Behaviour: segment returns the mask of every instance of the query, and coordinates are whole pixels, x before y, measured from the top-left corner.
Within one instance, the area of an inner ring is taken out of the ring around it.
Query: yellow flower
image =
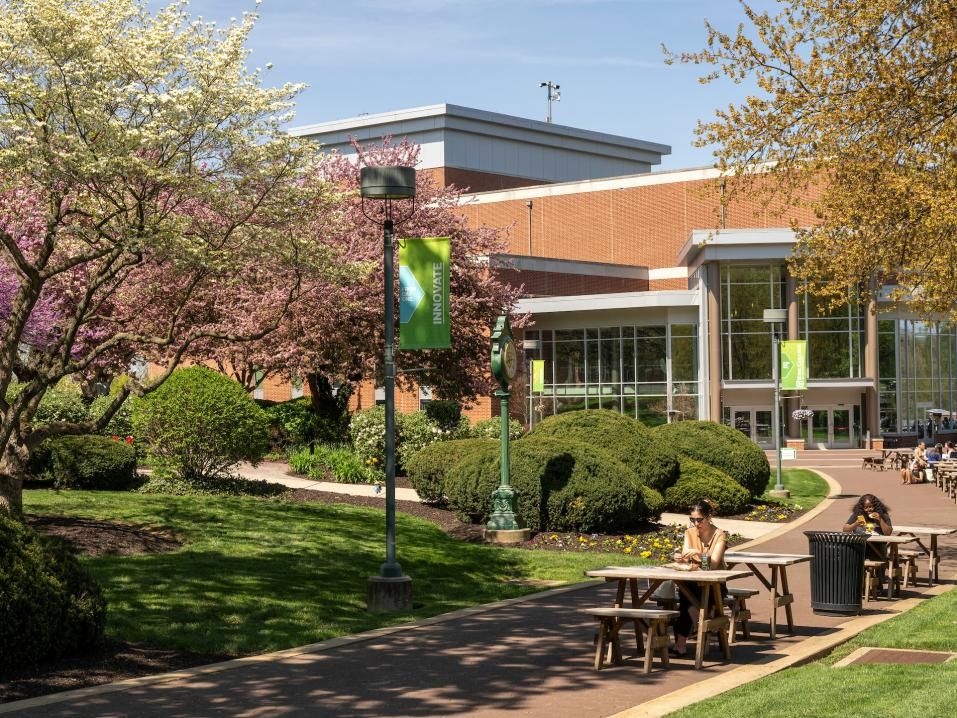
[[[644,551],[639,555],[643,558],[648,558],[652,555],[650,551]]]
[[[786,518],[786,515],[782,514],[778,514],[777,517],[777,519],[782,520]]]
[[[632,549],[630,546],[624,548],[624,553],[628,554],[631,553]]]

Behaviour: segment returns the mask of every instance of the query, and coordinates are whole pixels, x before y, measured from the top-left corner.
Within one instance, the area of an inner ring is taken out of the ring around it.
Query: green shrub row
[[[446,477],[453,466],[471,454],[479,451],[494,452],[499,446],[499,442],[488,439],[476,438],[478,439],[460,439],[433,443],[416,453],[409,461],[406,467],[406,474],[412,486],[424,502],[441,505],[445,503]]]
[[[42,660],[53,659],[95,646],[103,637],[106,612],[106,603],[98,586],[63,543],[42,537],[4,512],[0,510],[0,648],[0,675],[11,669],[33,666]]]
[[[751,500],[748,492],[726,473],[702,462],[682,456],[680,461],[681,477],[675,485],[667,489],[664,496],[665,507],[671,511],[686,513],[694,502],[705,499],[711,503],[718,515],[733,515],[743,513]]]
[[[231,476],[212,478],[201,477],[187,480],[177,476],[160,476],[154,475],[136,489],[136,493],[153,494],[164,494],[182,496],[245,496],[259,498],[272,498],[281,497],[292,490],[285,485]]]

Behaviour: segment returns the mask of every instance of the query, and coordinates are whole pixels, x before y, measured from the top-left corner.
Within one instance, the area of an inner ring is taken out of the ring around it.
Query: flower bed
[[[762,503],[754,505],[751,511],[742,517],[744,520],[777,523],[784,523],[792,520],[804,511],[803,507],[797,504]]]
[[[546,532],[541,532],[533,536],[531,540],[521,545],[522,549],[606,553],[621,553],[660,562],[672,562],[674,552],[682,549],[685,526],[674,524],[641,533],[618,535]],[[733,546],[746,540],[743,536],[736,534],[729,534],[728,545]]]

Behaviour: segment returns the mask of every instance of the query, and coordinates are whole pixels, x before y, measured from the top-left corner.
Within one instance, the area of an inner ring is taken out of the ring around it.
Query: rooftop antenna
[[[546,120],[547,123],[552,123],[552,101],[557,102],[561,100],[560,91],[560,85],[552,82],[553,81],[544,81],[538,86],[547,88],[547,92],[548,110]]]

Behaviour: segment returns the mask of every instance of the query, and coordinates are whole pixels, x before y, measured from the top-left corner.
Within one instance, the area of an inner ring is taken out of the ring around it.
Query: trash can
[[[826,531],[805,531],[809,544],[809,552],[813,557],[811,567],[811,606],[814,613],[826,615],[855,615],[861,613],[864,575],[864,565],[867,534]]]

